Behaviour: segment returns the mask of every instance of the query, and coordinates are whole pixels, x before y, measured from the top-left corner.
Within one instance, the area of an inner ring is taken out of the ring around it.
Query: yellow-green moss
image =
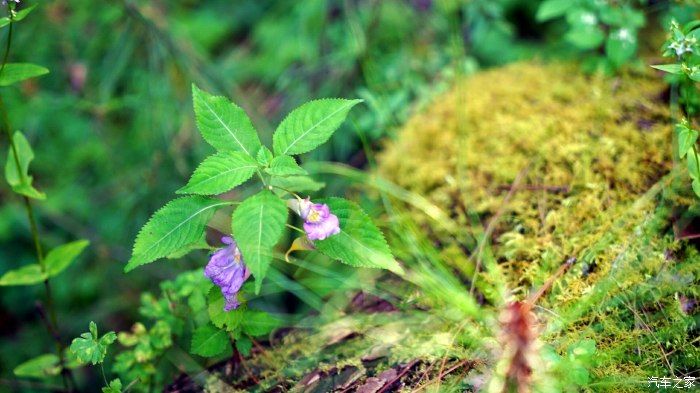
[[[589,77],[582,75],[574,65],[549,65],[525,63],[485,72],[456,84],[452,91],[435,100],[433,105],[411,119],[379,158],[381,174],[400,185],[426,197],[456,217],[460,224],[468,227],[461,206],[479,215],[486,222],[502,208],[503,214],[495,231],[498,235],[497,255],[523,284],[540,281],[545,277],[532,277],[528,265],[546,258],[553,267],[569,256],[575,256],[610,230],[614,217],[624,213],[630,205],[671,167],[669,115],[667,105],[660,100],[663,83],[643,75],[628,75],[619,78]],[[517,181],[520,188],[504,203],[509,187]],[[560,193],[558,186],[569,191]],[[454,239],[466,243],[468,239]]]
[[[474,235],[482,227],[492,227],[493,251],[513,296],[523,299],[550,278],[564,261],[572,257],[579,259],[570,272],[558,279],[548,295],[538,303],[552,315],[542,315],[544,337],[562,352],[573,342],[586,336],[596,339],[601,352],[597,368],[592,373],[599,378],[637,378],[666,369],[665,352],[689,352],[682,362],[686,368],[699,364],[697,345],[692,345],[693,316],[668,314],[679,306],[675,298],[681,291],[669,276],[685,270],[687,285],[698,285],[697,252],[680,252],[681,261],[670,261],[666,254],[680,245],[662,234],[668,223],[668,209],[656,207],[663,186],[656,184],[672,169],[672,138],[668,106],[662,98],[665,85],[654,75],[630,73],[616,78],[583,75],[574,65],[525,63],[483,72],[459,82],[449,91],[407,122],[378,158],[380,175],[426,198],[452,216],[462,230],[447,232],[416,210],[409,214],[440,244],[445,262],[463,272],[473,270]],[[640,386],[617,384],[610,389],[635,391]],[[665,331],[673,340],[662,344],[657,339]],[[659,304],[647,314],[645,301]],[[558,326],[558,319],[571,324]],[[480,218],[477,227],[471,217]]]

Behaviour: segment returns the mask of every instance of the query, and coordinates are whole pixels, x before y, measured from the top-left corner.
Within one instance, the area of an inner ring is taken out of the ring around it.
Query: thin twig
[[[474,295],[475,285],[482,262],[482,255],[483,249],[486,243],[490,238],[501,216],[505,213],[506,207],[519,186],[523,179],[529,171],[530,165],[528,164],[517,175],[509,191],[505,197],[499,209],[489,222],[481,238],[475,251],[470,258],[471,261],[475,256],[477,260],[476,263],[475,268],[470,285],[470,294]]]

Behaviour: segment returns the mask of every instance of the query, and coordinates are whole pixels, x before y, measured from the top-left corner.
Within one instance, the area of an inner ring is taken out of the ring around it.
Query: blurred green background
[[[227,96],[244,108],[267,141],[279,120],[293,108],[311,99],[326,97],[363,98],[365,102],[328,144],[316,153],[317,158],[342,162],[364,169],[370,160],[366,152],[376,149],[409,114],[455,78],[488,67],[530,57],[569,56],[566,46],[548,39],[562,30],[558,22],[538,23],[535,18],[539,0],[308,0],[300,1],[238,0],[78,1],[38,1],[39,7],[17,27],[10,61],[36,63],[50,68],[51,74],[2,91],[13,128],[25,131],[38,157],[32,164],[36,187],[47,193],[48,200],[35,204],[46,248],[79,238],[89,238],[91,246],[78,263],[53,281],[63,341],[85,330],[88,321],[95,320],[107,330],[127,330],[136,319],[140,294],[182,271],[205,264],[205,253],[196,253],[184,259],[149,265],[137,274],[122,274],[134,236],[150,214],[171,198],[174,191],[185,183],[195,165],[211,151],[196,132],[190,96],[190,84]],[[12,367],[53,347],[36,312],[35,299],[44,299],[42,286],[2,288],[0,302],[0,390],[9,388]],[[5,185],[0,188],[0,273],[30,263],[34,259],[29,227],[19,199]]]

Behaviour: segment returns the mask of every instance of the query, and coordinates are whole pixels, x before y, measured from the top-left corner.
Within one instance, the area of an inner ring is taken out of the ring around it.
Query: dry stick
[[[443,376],[449,375],[451,373],[455,370],[463,366],[469,362],[471,361],[468,359],[464,359],[448,369],[444,372]],[[429,381],[427,383],[423,385],[412,391],[412,393],[416,393],[421,391],[425,389],[428,385],[429,386],[435,382]]]
[[[403,371],[390,381],[387,382],[382,389],[381,389],[376,393],[381,393],[385,392],[388,388],[401,378],[417,363],[418,363],[418,360],[414,360],[405,366],[405,367]]]
[[[532,185],[523,185],[515,188],[516,191],[522,191],[520,190],[531,191],[536,191],[541,190],[546,192],[559,193],[567,193],[571,190],[569,186],[547,185],[534,184]],[[496,188],[501,191],[510,190],[513,188],[513,185],[503,184],[505,185],[500,185]]]
[[[238,356],[239,361],[249,375],[249,376],[255,383],[259,385],[261,383],[260,382],[255,376],[251,369],[246,365],[245,360],[240,352],[236,348],[236,353]]]
[[[531,308],[544,293],[546,293],[556,280],[566,272],[578,259],[574,257],[572,257],[567,259],[565,263],[561,265],[554,275],[551,276],[538,291],[531,296],[525,303]]]
[[[64,387],[68,391],[73,391],[69,385],[69,379],[73,386],[77,387],[71,371],[65,367],[63,356],[64,347],[59,335],[55,309],[53,304],[53,300],[51,288],[48,277],[44,281],[48,309],[52,327],[49,327],[49,332],[55,340]],[[22,195],[24,205],[28,219],[37,257],[42,273],[46,271],[43,250],[41,246],[40,238],[38,228],[31,201],[28,196]],[[0,113],[2,120],[2,125],[6,132],[21,184],[25,184],[27,180],[21,168],[18,151],[12,134],[7,111],[0,95]],[[9,26],[7,42],[1,66],[0,67],[0,74],[4,70],[8,59],[10,50],[14,23],[12,21]],[[9,11],[11,21],[13,17],[12,11]]]
[[[425,371],[422,375],[420,379],[416,382],[416,385],[420,385],[424,378],[426,378],[428,374],[433,368],[435,366],[436,362],[431,362],[429,366],[427,367]]]
[[[499,209],[489,222],[485,230],[474,254],[470,258],[471,261],[476,255],[477,261],[472,279],[470,285],[470,295],[473,295],[476,281],[481,265],[483,248],[495,229],[496,224],[502,215],[503,215],[510,200],[515,193],[517,188],[520,184],[527,173],[529,172],[530,164],[528,164],[517,175],[509,191],[505,197]]]

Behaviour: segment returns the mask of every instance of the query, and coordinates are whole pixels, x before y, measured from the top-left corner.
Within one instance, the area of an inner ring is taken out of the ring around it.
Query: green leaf
[[[628,29],[620,29],[610,34],[606,41],[605,51],[607,56],[616,67],[619,67],[624,64],[633,57],[637,49],[637,40],[636,33]]]
[[[339,198],[330,198],[320,203],[327,203],[332,213],[339,218],[341,232],[323,240],[315,241],[316,248],[322,253],[330,257],[352,266],[388,269],[401,275],[404,271],[395,260],[380,230],[373,224],[371,220],[355,203]]]
[[[228,333],[224,330],[218,329],[210,324],[206,324],[197,328],[194,333],[192,339],[190,352],[197,355],[205,357],[212,357],[223,353],[229,346],[229,342]]]
[[[206,234],[207,233],[203,232],[200,238],[192,243],[183,246],[176,250],[166,256],[167,259],[177,259],[181,258],[186,255],[192,251],[199,249],[212,249],[206,241]],[[211,225],[211,223],[208,224]]]
[[[586,363],[591,361],[596,351],[596,344],[594,340],[590,339],[583,339],[571,345],[568,349],[568,354],[570,359],[580,362]]]
[[[208,312],[211,322],[218,328],[225,329],[228,331],[235,331],[240,325],[243,318],[243,307],[229,311],[224,311],[225,300],[218,287],[213,287],[210,291],[207,297],[208,307]]]
[[[294,192],[300,193],[317,191],[325,187],[325,183],[316,181],[311,176],[289,176],[285,177],[273,177],[270,181],[270,186],[279,187]],[[286,191],[281,191],[280,194],[286,194]],[[279,191],[276,188],[275,191]]]
[[[115,379],[110,382],[108,387],[103,387],[102,389],[102,393],[121,393],[122,391],[122,384],[119,378]]]
[[[587,25],[585,26],[574,27],[565,34],[565,39],[578,48],[585,50],[594,49],[600,46],[605,41],[605,34],[597,25]]]
[[[584,367],[579,365],[573,365],[568,368],[568,376],[567,374],[568,379],[576,385],[581,386],[588,384],[590,379],[588,370]]]
[[[194,109],[198,127],[204,139],[216,149],[222,151],[239,151],[253,157],[261,146],[257,133],[250,120],[243,109],[234,104],[224,97],[211,95],[199,89],[193,84],[192,88]]]
[[[300,167],[293,157],[284,155],[273,158],[271,162],[269,167],[265,171],[270,174],[274,176],[283,176],[302,175],[306,175],[307,173],[304,169]]]
[[[262,311],[246,310],[244,316],[241,327],[244,333],[253,336],[261,336],[269,333],[273,330],[281,325],[282,321],[277,317],[271,314]]]
[[[17,269],[6,272],[0,279],[0,286],[8,286],[31,285],[42,282],[47,278],[46,274],[42,272],[40,265],[36,264],[30,264]]]
[[[652,65],[651,67],[661,71],[673,74],[679,75],[683,73],[681,64],[666,64],[662,65]]]
[[[680,123],[676,127],[677,136],[678,140],[678,153],[681,158],[685,157],[686,155],[691,149],[695,144],[699,135],[699,132],[690,128],[688,125]]]
[[[273,249],[282,235],[288,215],[285,202],[270,192],[265,190],[243,201],[235,210],[232,217],[232,233],[242,253],[243,259],[255,278],[256,294],[260,290],[262,281],[272,260]]]
[[[26,138],[21,132],[17,131],[13,136],[13,142],[16,149],[17,157],[15,157],[15,152],[11,145],[9,148],[5,169],[5,176],[8,183],[16,193],[35,199],[45,199],[45,195],[32,187],[33,178],[29,173],[29,165],[34,158],[34,154],[30,144]],[[19,161],[19,168],[16,162]]]
[[[19,11],[17,11],[15,16],[12,20],[12,22],[18,22],[24,19],[28,14],[34,10],[37,5],[36,4],[31,6],[24,8]]]
[[[290,155],[301,154],[312,150],[327,141],[336,129],[342,124],[351,108],[362,101],[358,99],[354,100],[336,99],[323,99],[308,102],[291,112],[279,125],[273,136],[273,149],[276,155]]]
[[[70,351],[74,353],[80,362],[84,364],[89,363],[95,365],[103,362],[107,352],[107,348],[117,339],[117,335],[113,332],[109,332],[99,338],[96,324],[91,321],[89,327],[89,332],[81,334],[80,338],[75,338],[70,345]]]
[[[693,179],[692,184],[692,188],[695,194],[700,198],[700,180],[696,179]]]
[[[688,75],[688,77],[692,80],[696,82],[700,82],[700,67],[696,66],[695,66],[693,67],[692,67]]]
[[[267,147],[263,146],[258,150],[256,157],[257,162],[261,166],[266,167],[270,164],[273,159],[273,154]]]
[[[237,339],[236,338],[235,344],[236,348],[240,353],[241,355],[245,356],[249,356],[252,348],[252,342],[250,338],[246,336],[243,336]]]
[[[211,218],[217,208],[230,204],[230,202],[207,198],[199,196],[189,196],[173,200],[155,213],[140,231],[135,241],[132,256],[125,268],[126,273],[138,266],[149,263],[167,256],[176,251],[199,240],[204,232],[206,224]]]
[[[19,377],[27,377],[42,378],[54,376],[60,373],[61,369],[58,356],[54,354],[44,354],[27,361],[17,366],[13,371],[14,374]]]
[[[0,18],[0,28],[10,24],[11,23],[15,23],[20,21],[24,19],[36,6],[36,5],[37,4],[33,5],[16,12],[16,14],[12,20],[8,17],[4,17]]]
[[[0,86],[8,86],[22,81],[49,73],[49,69],[38,65],[27,63],[7,63],[0,74]]]
[[[47,275],[50,277],[56,276],[69,266],[82,252],[89,244],[89,240],[80,240],[62,245],[53,249],[46,255],[45,264]]]
[[[687,167],[691,178],[695,179],[700,180],[700,169],[698,166],[699,162],[698,164],[697,158],[695,154],[687,154]]]
[[[204,160],[194,173],[186,186],[177,191],[178,194],[184,194],[188,193],[192,194],[209,195],[219,194],[230,190],[248,180],[255,172],[258,166],[255,160],[244,153],[240,152],[223,151],[211,156]]]
[[[546,0],[541,3],[537,11],[536,18],[537,21],[542,22],[564,15],[571,7],[576,5],[576,2],[571,0]]]

